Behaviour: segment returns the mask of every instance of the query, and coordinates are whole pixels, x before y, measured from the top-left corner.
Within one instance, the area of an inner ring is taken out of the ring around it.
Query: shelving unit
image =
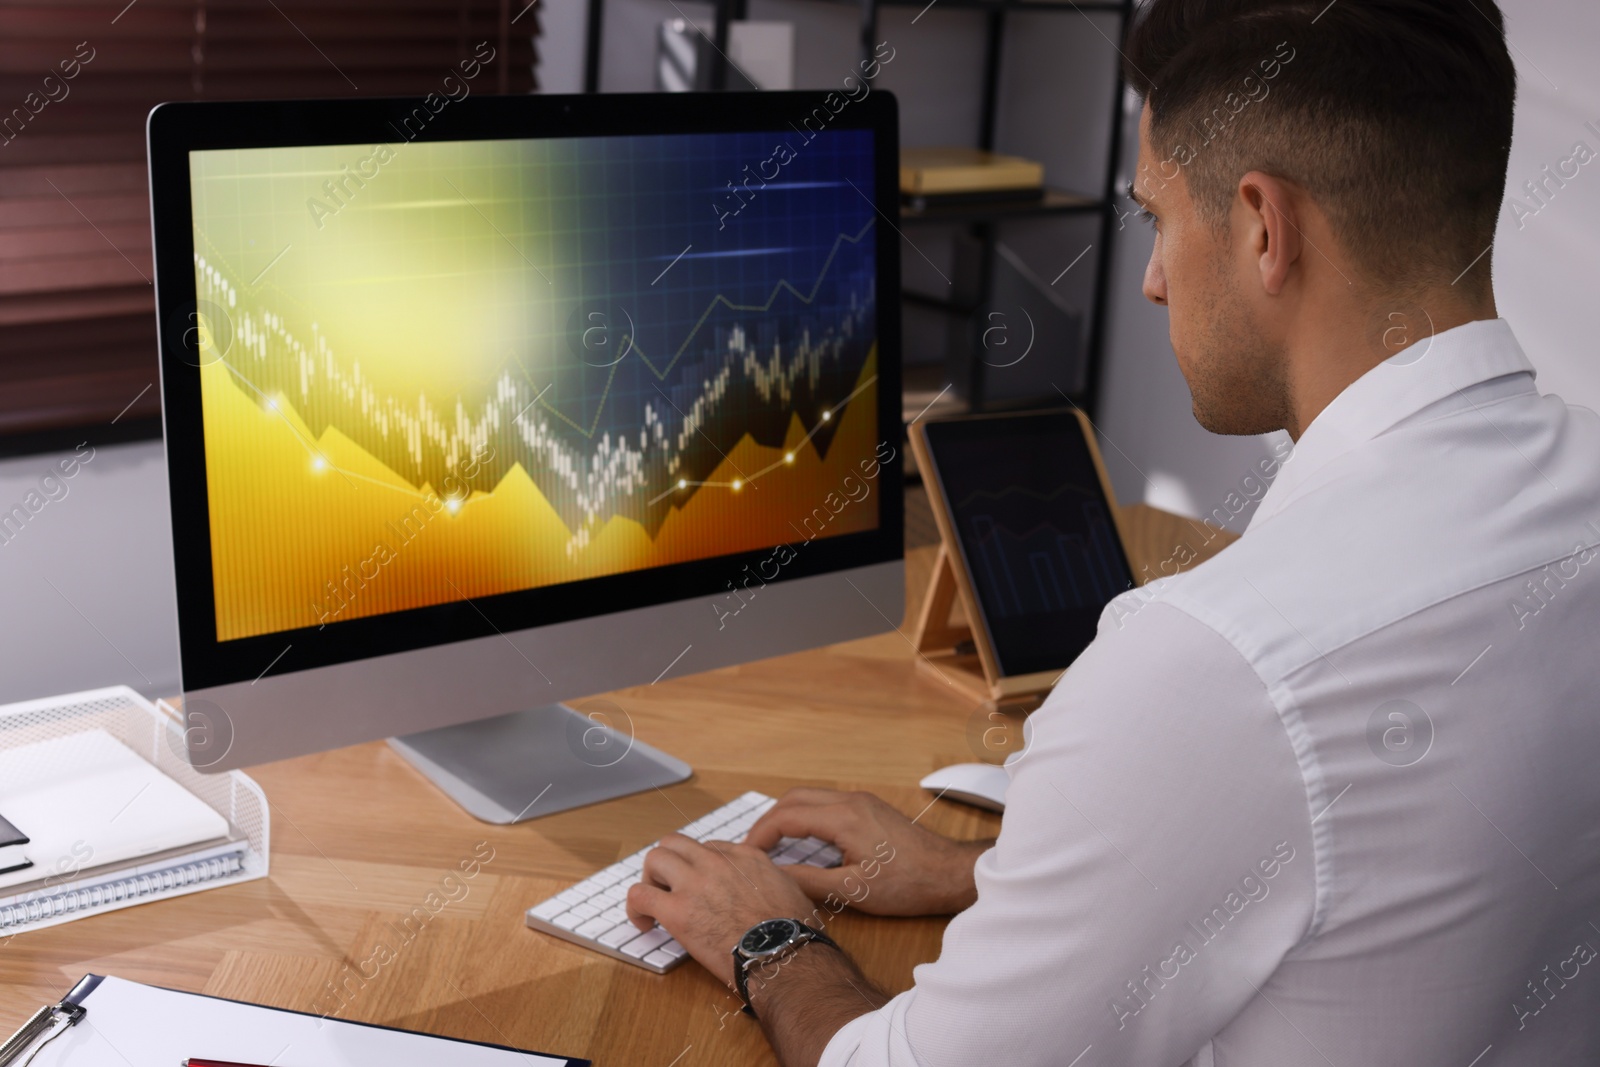
[[[1094,282],[1087,312],[1088,320],[1081,381],[1067,397],[1092,413],[1103,355],[1112,235],[1118,221],[1116,180],[1122,147],[1123,82],[1120,64],[1113,64],[1115,81],[1105,135],[1106,163],[1102,188],[1094,193],[1047,188],[1041,200],[902,205],[899,220],[906,227],[940,224],[964,227],[979,249],[974,299],[942,299],[909,290],[902,295],[908,303],[966,318],[969,338],[962,365],[945,369],[970,410],[992,408],[988,365],[978,358],[984,324],[981,314],[992,297],[999,226],[1013,221],[1068,216],[1098,217]],[[995,150],[1002,56],[1008,14],[1054,13],[1088,19],[1095,14],[1117,15],[1113,40],[1122,40],[1132,19],[1134,0],[934,0],[942,10],[980,11],[984,16],[982,94],[977,148]],[[729,23],[747,18],[747,0],[712,0],[714,12],[712,86],[726,89],[728,71],[726,57]],[[824,3],[855,7],[860,11],[860,39],[863,58],[870,58],[879,43],[878,16],[884,7],[931,8],[927,0],[815,0]],[[585,87],[588,92],[598,92],[605,0],[589,0]],[[1060,398],[1040,396],[1039,404],[1060,404]],[[1092,23],[1085,29],[1101,32]]]

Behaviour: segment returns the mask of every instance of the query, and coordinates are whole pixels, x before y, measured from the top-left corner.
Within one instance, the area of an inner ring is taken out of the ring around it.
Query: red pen
[[[245,1064],[232,1061],[224,1061],[205,1059],[188,1058],[180,1067],[260,1067],[260,1065]]]

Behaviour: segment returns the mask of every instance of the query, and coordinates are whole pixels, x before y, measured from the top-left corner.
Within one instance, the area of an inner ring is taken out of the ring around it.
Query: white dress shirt
[[[977,902],[950,923],[938,961],[917,967],[914,987],[840,1029],[821,1058],[824,1066],[1176,1067],[1187,1062],[1225,1067],[1593,1067],[1600,1062],[1600,546],[1600,416],[1537,392],[1531,367],[1506,322],[1475,321],[1409,349],[1355,381],[1314,420],[1276,473],[1243,538],[1208,562],[1119,597],[1102,614],[1098,634],[1033,718],[1033,743],[1013,766],[1000,839],[976,864]]]

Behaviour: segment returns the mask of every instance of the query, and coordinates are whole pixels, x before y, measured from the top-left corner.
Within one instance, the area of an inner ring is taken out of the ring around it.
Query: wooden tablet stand
[[[989,663],[967,620],[979,617],[951,562],[950,549],[942,537],[926,595],[923,599],[912,641],[919,655],[918,669],[933,673],[993,710],[1027,711],[1037,707],[1059,676],[1059,670],[1004,678],[995,664]],[[952,620],[952,611],[959,606],[960,620]]]

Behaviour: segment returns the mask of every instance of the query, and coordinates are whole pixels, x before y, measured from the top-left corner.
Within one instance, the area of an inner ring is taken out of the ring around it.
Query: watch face
[[[740,943],[741,950],[750,955],[763,955],[778,950],[800,932],[799,924],[790,919],[773,919],[762,922],[746,933]]]

